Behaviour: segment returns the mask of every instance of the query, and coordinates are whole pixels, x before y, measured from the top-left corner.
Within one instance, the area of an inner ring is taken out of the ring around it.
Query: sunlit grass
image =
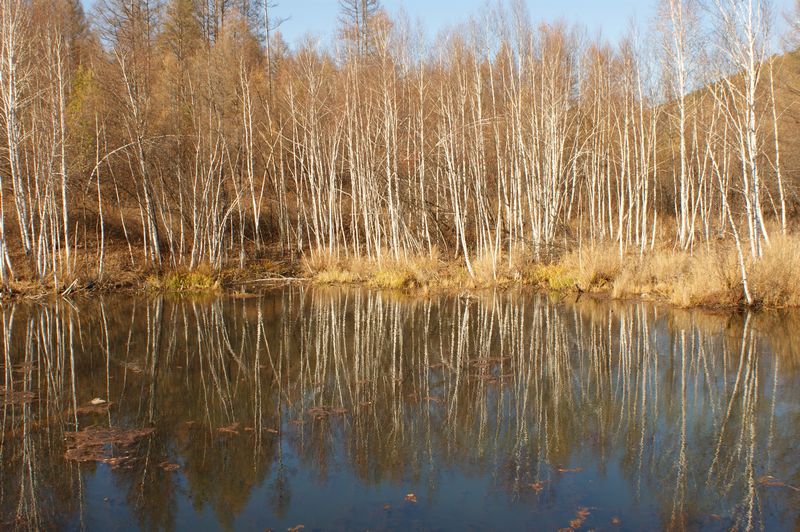
[[[201,271],[185,271],[181,272],[170,272],[160,277],[156,276],[152,276],[148,277],[147,282],[149,287],[156,290],[170,293],[199,292],[213,291],[220,288],[220,283],[212,274]]]
[[[337,268],[333,268],[315,272],[312,278],[315,283],[322,284],[349,284],[361,281],[360,277],[353,272]]]
[[[715,242],[708,246],[698,244],[691,252],[665,245],[641,254],[631,251],[621,254],[615,244],[587,246],[547,261],[538,261],[523,252],[515,251],[509,259],[507,254],[473,257],[471,275],[462,259],[441,260],[437,251],[431,256],[374,259],[314,253],[303,259],[304,273],[316,283],[332,285],[362,283],[373,288],[412,291],[427,293],[431,291],[449,292],[530,286],[557,292],[573,292],[604,293],[619,299],[640,298],[663,301],[682,307],[730,307],[743,304],[741,274],[734,246],[728,242]],[[771,307],[800,306],[800,237],[775,235],[760,259],[748,259],[747,266],[751,292],[759,305]]]
[[[544,288],[557,291],[575,289],[577,281],[573,275],[568,271],[566,267],[560,264],[537,264],[532,267],[526,275],[525,278],[528,283]]]
[[[417,279],[413,276],[411,272],[406,269],[398,268],[392,268],[390,269],[383,269],[373,272],[369,279],[368,284],[373,287],[388,289],[401,289],[412,288],[418,285]]]

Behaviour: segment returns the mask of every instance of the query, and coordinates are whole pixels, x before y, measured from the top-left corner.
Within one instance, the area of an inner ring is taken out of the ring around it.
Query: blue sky
[[[658,0],[524,0],[534,21],[554,21],[560,19],[585,25],[592,36],[601,30],[603,36],[613,41],[626,31],[632,18],[642,25],[652,19]],[[276,16],[290,18],[279,28],[288,43],[293,44],[306,35],[320,38],[325,42],[333,36],[337,25],[339,5],[337,0],[271,0],[280,4],[275,11]],[[392,14],[404,10],[412,20],[420,20],[430,36],[441,29],[463,22],[487,5],[494,5],[497,0],[382,0],[382,5]],[[782,12],[789,9],[794,0],[772,0],[778,31],[784,30]],[[95,0],[82,0],[85,6],[91,6]]]
[[[525,0],[533,21],[553,21],[559,19],[585,24],[591,31],[603,27],[603,35],[613,38],[625,31],[632,16],[644,20],[651,17],[655,3],[648,0]],[[404,10],[412,20],[419,20],[431,35],[441,29],[467,20],[470,16],[479,12],[487,5],[495,5],[497,0],[383,0],[382,5],[392,14]],[[292,16],[281,28],[287,41],[292,42],[306,32],[325,37],[329,35],[337,19],[338,2],[334,0],[281,0],[278,12],[282,16]]]

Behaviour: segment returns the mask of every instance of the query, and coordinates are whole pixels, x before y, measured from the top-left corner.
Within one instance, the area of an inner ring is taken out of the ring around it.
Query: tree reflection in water
[[[116,526],[171,529],[184,525],[185,516],[212,520],[226,529],[242,524],[265,526],[293,525],[299,515],[315,526],[458,526],[478,517],[501,527],[529,523],[565,527],[577,508],[586,507],[585,526],[608,526],[617,515],[630,527],[790,528],[797,525],[800,475],[795,449],[799,414],[796,316],[722,316],[658,308],[647,303],[559,302],[520,293],[417,299],[371,291],[292,287],[249,298],[226,297],[209,300],[113,298],[42,305],[13,305],[2,308],[3,364],[0,506],[3,527],[32,528]],[[105,448],[113,456],[130,455],[118,465],[65,460],[65,433],[92,426],[156,429],[129,448]],[[353,500],[353,493],[402,493],[410,488],[418,490],[418,511],[381,512],[372,499]],[[316,486],[354,486],[323,510]],[[449,497],[458,488],[476,507],[453,510]],[[85,408],[96,397],[110,402],[107,408]],[[495,510],[486,500],[506,502]]]

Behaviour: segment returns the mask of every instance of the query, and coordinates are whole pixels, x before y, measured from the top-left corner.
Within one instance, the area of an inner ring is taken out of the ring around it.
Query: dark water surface
[[[245,298],[228,296],[203,300],[118,297],[2,308],[3,354],[0,527],[28,529],[190,529],[285,530],[303,524],[303,529],[550,530],[572,527],[584,530],[735,529],[797,530],[800,525],[800,320],[795,314],[719,315],[659,308],[646,303],[572,302],[521,293],[423,299],[367,291],[292,287]]]

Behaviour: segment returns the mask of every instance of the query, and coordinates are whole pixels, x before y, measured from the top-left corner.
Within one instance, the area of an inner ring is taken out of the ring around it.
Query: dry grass
[[[619,276],[625,263],[620,257],[617,249],[610,247],[591,247],[567,254],[559,263],[566,273],[564,275],[574,280],[576,287],[580,290],[585,291],[598,288],[605,289]]]
[[[303,272],[317,284],[344,284],[363,283],[375,288],[390,289],[400,289],[421,288],[435,283],[440,277],[441,262],[436,250],[429,256],[415,256],[398,259],[392,258],[388,251],[383,251],[381,260],[374,260],[349,256],[336,256],[324,251],[317,250],[312,252],[301,260]]]
[[[649,251],[641,256],[637,253],[628,253],[620,256],[618,248],[608,247],[590,248],[566,255],[559,263],[563,277],[575,279],[575,288],[581,291],[594,292],[606,292],[616,299],[639,297],[647,299],[667,301],[680,307],[701,306],[729,306],[737,304],[742,293],[735,251],[726,247],[696,250],[692,253],[666,248]]]
[[[664,301],[680,307],[730,307],[743,304],[743,291],[735,247],[730,242],[718,242],[708,247],[699,245],[692,253],[664,246],[647,252],[642,256],[634,252],[620,256],[618,248],[612,245],[591,247],[568,253],[553,262],[537,263],[523,253],[516,252],[511,256],[477,257],[472,260],[473,275],[469,275],[463,262],[442,261],[437,254],[433,257],[413,257],[403,260],[372,261],[354,258],[335,258],[322,254],[314,254],[304,262],[305,271],[316,283],[329,284],[361,283],[377,288],[410,290],[415,289],[449,291],[479,290],[483,288],[527,285],[554,291],[603,292],[617,299],[637,298]],[[775,236],[762,257],[747,264],[751,292],[758,304],[768,307],[800,306],[800,236]]]
[[[214,291],[220,288],[220,283],[216,276],[208,269],[202,268],[195,270],[184,270],[169,272],[162,276],[152,276],[148,277],[147,282],[150,288],[159,291],[170,293],[180,293],[203,292]]]
[[[353,272],[337,268],[330,269],[322,270],[313,274],[313,280],[319,284],[350,284],[360,282],[362,279]]]
[[[24,273],[10,283],[11,295],[34,296],[49,293],[84,289],[92,285],[99,290],[123,287],[141,287],[166,292],[213,292],[225,286],[262,278],[303,276],[320,285],[361,284],[375,288],[419,293],[479,291],[487,288],[527,286],[558,292],[577,291],[603,293],[617,299],[641,298],[668,302],[679,307],[730,307],[742,304],[743,291],[735,247],[729,242],[715,242],[709,247],[698,245],[692,254],[663,245],[640,256],[634,252],[621,256],[614,245],[590,247],[568,253],[551,262],[537,262],[528,254],[515,249],[510,255],[472,257],[473,275],[469,274],[462,259],[443,259],[437,249],[430,254],[394,259],[390,250],[383,250],[381,261],[317,251],[310,253],[297,262],[252,261],[243,269],[235,265],[219,271],[206,267],[190,271],[181,269],[164,273],[133,267],[127,248],[118,247],[107,252],[102,282],[98,281],[96,254],[81,250],[72,276],[54,287],[48,278],[39,282],[21,267],[17,270]],[[783,236],[773,229],[771,242],[760,259],[748,261],[747,268],[751,292],[758,305],[771,308],[800,307],[800,235]],[[135,254],[134,263],[141,264],[143,258]]]
[[[707,247],[699,246],[693,253],[665,248],[648,252],[641,257],[636,254],[621,256],[610,248],[589,250],[569,254],[560,262],[565,276],[575,278],[578,289],[593,291],[609,291],[614,298],[643,297],[649,299],[664,300],[681,307],[719,307],[740,305],[743,299],[743,291],[736,250],[732,244],[724,242]],[[800,306],[800,237],[775,235],[760,259],[749,259],[747,266],[751,294],[759,305],[770,307]]]
[[[574,275],[575,274],[562,264],[554,263],[548,264],[535,264],[529,268],[524,278],[526,284],[528,284],[555,291],[574,290],[578,286],[578,282]]]
[[[368,283],[370,286],[387,289],[403,289],[416,287],[421,285],[420,281],[409,269],[400,267],[392,267],[388,269],[380,269],[374,272],[370,277]]]
[[[771,245],[765,249],[762,258],[751,266],[750,271],[751,290],[755,296],[764,306],[777,307],[800,306],[800,238],[793,236],[785,236],[775,234],[772,238]]]
[[[668,301],[675,305],[683,307],[698,306],[728,306],[737,304],[742,293],[738,273],[735,251],[726,249],[698,250],[691,254],[687,252],[668,249],[651,251],[642,257],[632,256],[622,263],[619,272],[612,284],[612,295],[617,298],[638,297]]]

